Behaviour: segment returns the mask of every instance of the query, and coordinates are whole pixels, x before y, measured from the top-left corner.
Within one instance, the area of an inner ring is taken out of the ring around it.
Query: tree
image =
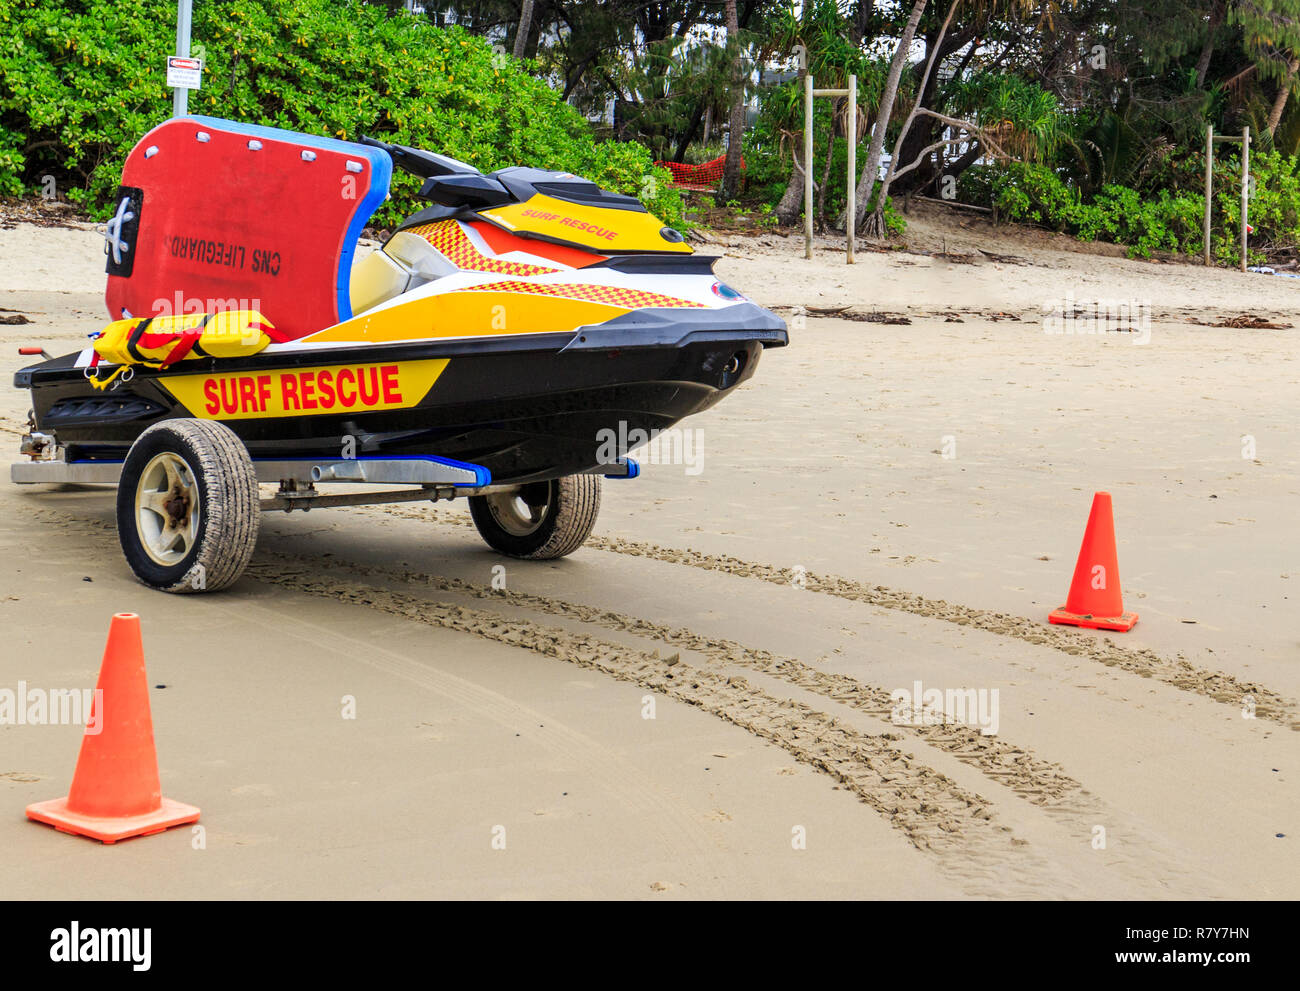
[[[804,185],[803,142],[805,77],[810,71],[821,88],[844,88],[850,74],[857,73],[859,93],[859,120],[848,122],[847,100],[839,97],[832,112],[823,164],[823,175],[818,187],[818,217],[823,217],[827,186],[826,177],[832,164],[835,134],[840,131],[859,139],[868,116],[864,111],[876,93],[881,75],[878,64],[867,59],[859,41],[854,42],[855,26],[834,0],[805,0],[797,11],[789,6],[770,26],[765,52],[786,54],[801,46],[804,54],[796,84],[789,84],[766,102],[764,111],[770,114],[781,138],[781,146],[790,150],[791,164],[785,191],[774,212],[781,223],[792,223],[801,211]]]
[[[1266,122],[1266,130],[1270,138],[1274,135],[1289,97],[1297,82],[1297,72],[1300,68],[1300,0],[1243,0],[1233,13],[1233,20],[1243,28],[1246,49],[1253,59],[1260,77],[1277,82],[1278,88]]]
[[[521,12],[513,52],[515,58],[522,59],[526,51],[529,34],[531,29],[534,4],[534,0],[522,0]]]
[[[731,55],[731,102],[729,122],[729,134],[720,194],[723,202],[734,200],[739,190],[745,118],[745,91],[743,71],[743,56],[740,43],[738,10],[736,0],[726,0],[725,8],[727,45]]]
[[[914,0],[908,20],[891,59],[890,68],[880,100],[870,145],[856,192],[857,209],[856,226],[861,230],[866,217],[879,168],[884,143],[899,85],[918,23],[926,7],[928,0]]]
[[[1209,66],[1214,50],[1217,35],[1226,13],[1226,0],[1212,0],[1211,8],[1205,40],[1195,68],[1195,84],[1198,89],[1204,87]]]

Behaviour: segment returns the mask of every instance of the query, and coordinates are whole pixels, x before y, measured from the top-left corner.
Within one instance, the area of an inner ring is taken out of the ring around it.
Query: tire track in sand
[[[263,551],[245,573],[253,580],[372,609],[404,619],[472,635],[570,663],[632,683],[707,712],[785,750],[797,760],[825,772],[901,831],[916,848],[935,855],[941,867],[966,894],[988,896],[991,890],[1001,897],[1056,896],[1083,891],[1082,879],[1072,876],[994,821],[989,802],[895,746],[896,733],[871,734],[858,731],[801,702],[770,695],[740,677],[721,674],[593,636],[465,606],[438,601],[343,577],[335,564],[324,578],[318,563],[302,564],[264,560],[298,557]]]
[[[960,625],[1045,646],[1144,677],[1239,708],[1247,695],[1255,699],[1255,715],[1300,731],[1300,706],[1281,694],[1253,682],[1243,682],[1232,675],[1200,668],[1181,658],[1169,659],[1152,650],[1123,647],[1112,640],[1092,637],[1068,627],[1043,624],[1028,618],[951,603],[839,576],[803,572],[805,590]],[[643,541],[592,534],[584,546],[617,554],[651,559],[744,578],[752,578],[785,587],[791,584],[793,573],[777,566],[687,549],[670,548]],[[365,509],[400,517],[432,521],[458,526],[472,526],[472,521],[439,513],[428,513],[402,506],[378,506]]]
[[[1181,658],[1169,659],[1150,649],[1129,648],[1058,625],[1048,626],[1024,617],[966,606],[838,576],[803,573],[806,590],[960,625],[1037,644],[1079,656],[1212,699],[1239,709],[1247,695],[1255,699],[1257,717],[1270,720],[1300,731],[1300,710],[1294,701],[1255,682],[1243,682],[1230,674],[1202,669]],[[746,561],[734,557],[661,547],[656,544],[594,534],[586,543],[593,548],[636,557],[642,557],[789,586],[792,572],[772,565]]]
[[[728,677],[669,658],[588,635],[393,590],[343,577],[336,561],[323,576],[319,561],[301,562],[303,557],[262,549],[245,572],[246,578],[293,591],[369,608],[400,618],[468,634],[574,664],[642,687],[707,712],[783,749],[797,760],[823,771],[898,828],[916,848],[934,855],[941,868],[962,891],[973,896],[1041,897],[1084,892],[1080,881],[1012,835],[1010,827],[995,824],[989,802],[895,746],[896,735],[862,733],[805,704],[772,696],[739,677]],[[64,529],[107,535],[116,531],[113,523],[64,510],[39,508],[33,514],[37,519],[60,523]]]
[[[823,671],[792,657],[723,638],[707,636],[686,628],[676,628],[627,614],[547,596],[510,589],[497,589],[467,580],[389,567],[371,566],[333,559],[329,567],[365,577],[394,579],[402,583],[471,596],[478,599],[508,603],[522,609],[650,639],[704,656],[716,663],[741,667],[773,677],[867,714],[889,718],[895,707],[887,689],[846,675]],[[1083,791],[1081,783],[1071,778],[1060,764],[1044,760],[998,736],[984,736],[974,727],[951,723],[918,726],[891,724],[891,730],[916,737],[949,754],[1032,803],[1046,807],[1074,802]],[[318,557],[277,551],[275,556],[304,565],[321,565]]]
[[[722,638],[710,637],[686,628],[675,628],[622,613],[529,592],[500,589],[466,580],[387,566],[375,566],[331,559],[330,568],[361,576],[487,600],[661,642],[682,651],[690,651],[718,665],[747,668],[872,716],[889,718],[894,710],[888,690],[842,674],[822,671],[794,658]],[[982,736],[975,727],[949,723],[926,726],[892,725],[882,738],[899,741],[910,735],[951,756],[1045,812],[1068,837],[1090,838],[1097,823],[1105,823],[1122,834],[1140,835],[1145,831],[1125,822],[1126,818],[1092,795],[1058,763],[1048,761],[1002,737]],[[1120,872],[1125,879],[1144,883],[1149,891],[1166,891],[1171,882],[1187,877],[1179,858],[1165,849],[1149,846],[1109,850],[1107,866]],[[319,568],[320,559],[309,555],[275,551],[276,558],[293,561],[305,569]]]

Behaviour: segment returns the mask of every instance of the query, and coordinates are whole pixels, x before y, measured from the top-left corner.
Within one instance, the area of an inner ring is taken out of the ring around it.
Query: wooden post
[[[1249,184],[1249,161],[1250,131],[1249,126],[1244,126],[1242,134],[1242,150],[1241,161],[1242,175],[1241,198],[1241,259],[1240,268],[1243,273],[1247,270],[1248,220]]]
[[[805,239],[805,259],[813,258],[813,133],[814,122],[813,103],[814,79],[812,73],[806,73],[805,78],[804,175],[804,217]]]
[[[855,259],[856,192],[857,96],[857,74],[849,74],[849,117],[846,131],[847,145],[847,264],[853,264]]]
[[[1205,202],[1203,236],[1204,244],[1204,264],[1208,267],[1211,263],[1211,211],[1212,197],[1213,135],[1213,124],[1207,125],[1206,137],[1205,192]]]

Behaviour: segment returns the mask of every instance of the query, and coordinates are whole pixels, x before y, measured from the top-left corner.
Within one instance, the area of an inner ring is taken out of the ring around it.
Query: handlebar
[[[388,143],[362,134],[360,139],[361,143],[384,150],[389,154],[395,167],[423,179],[456,174],[481,174],[480,170],[450,157],[407,146]]]

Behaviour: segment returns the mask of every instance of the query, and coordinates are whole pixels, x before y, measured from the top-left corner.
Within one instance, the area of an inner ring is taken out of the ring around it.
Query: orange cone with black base
[[[99,733],[84,735],[71,789],[66,797],[27,806],[27,818],[53,826],[62,831],[111,843],[131,837],[161,832],[170,827],[199,820],[200,809],[164,798],[161,794],[138,615],[124,613],[113,616],[89,723],[98,727]]]
[[[1049,615],[1050,623],[1122,632],[1130,630],[1138,620],[1138,614],[1124,611],[1118,567],[1111,496],[1106,492],[1096,492],[1094,498],[1066,604]]]

